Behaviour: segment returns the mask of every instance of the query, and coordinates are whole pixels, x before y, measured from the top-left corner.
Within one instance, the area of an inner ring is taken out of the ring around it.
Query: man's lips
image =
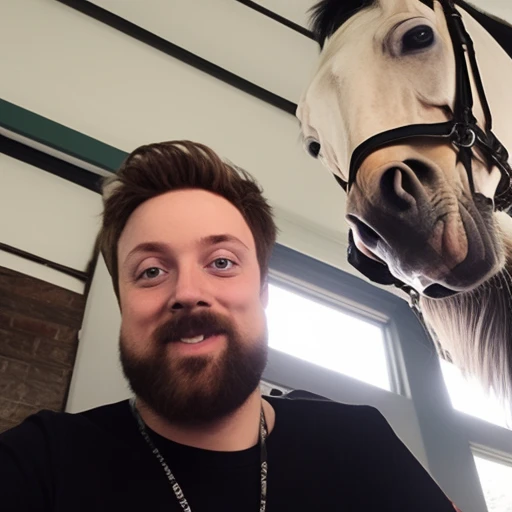
[[[211,332],[204,331],[202,332],[196,331],[192,332],[188,332],[181,336],[176,338],[171,342],[179,342],[189,344],[195,344],[200,343],[210,338],[223,334],[221,331],[216,332],[210,331]]]
[[[201,335],[194,338],[186,338],[180,339],[169,344],[170,349],[179,353],[191,355],[192,354],[205,354],[222,346],[227,341],[226,336],[219,334],[212,334],[206,337]]]
[[[194,344],[199,343],[203,341],[208,337],[204,335],[198,335],[193,337],[188,337],[186,338],[184,337],[179,340],[181,342],[189,344]]]

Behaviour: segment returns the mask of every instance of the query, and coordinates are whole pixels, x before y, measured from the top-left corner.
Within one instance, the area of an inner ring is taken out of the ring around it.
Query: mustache
[[[192,314],[186,313],[172,318],[157,328],[154,335],[156,342],[163,344],[178,341],[182,338],[192,338],[203,334],[205,338],[214,335],[224,334],[230,337],[234,335],[234,328],[230,320],[222,315],[207,311]]]

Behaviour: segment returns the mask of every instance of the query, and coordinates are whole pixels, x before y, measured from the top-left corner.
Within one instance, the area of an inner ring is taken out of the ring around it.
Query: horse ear
[[[361,273],[374,282],[384,285],[394,285],[401,288],[404,284],[391,274],[387,266],[364,255],[356,246],[354,242],[352,230],[349,230],[349,241],[347,255],[348,262]]]

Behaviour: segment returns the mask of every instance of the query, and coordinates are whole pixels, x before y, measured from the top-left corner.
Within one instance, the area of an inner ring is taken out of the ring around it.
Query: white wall
[[[0,240],[4,243],[54,262],[79,270],[84,271],[91,256],[100,219],[101,199],[99,195],[84,188],[8,156],[0,153]],[[0,251],[0,265],[10,268],[69,289],[79,293],[83,293],[84,284],[80,281],[39,264],[28,261],[5,252]]]
[[[110,284],[110,278],[104,261],[101,256],[98,261],[93,281],[90,288],[84,316],[83,326],[79,336],[79,345],[66,408],[67,412],[79,412],[103,404],[115,402],[131,396],[120,366],[118,354],[118,340],[120,324],[120,314],[115,295]]]

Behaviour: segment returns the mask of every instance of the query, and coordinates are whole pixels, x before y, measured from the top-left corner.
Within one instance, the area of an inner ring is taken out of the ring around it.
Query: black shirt
[[[331,402],[268,397],[276,413],[276,424],[267,441],[268,459],[268,483],[267,512],[355,511],[454,512],[452,505],[427,473],[396,436],[382,415],[373,407],[348,405]],[[140,434],[128,402],[124,401],[76,414],[41,412],[29,418],[19,426],[0,435],[0,506],[4,512],[48,511],[89,512],[128,510],[145,510],[153,512],[181,512],[180,508],[163,469]],[[193,512],[257,512],[259,507],[260,475],[260,455],[258,446],[238,452],[216,452],[189,447],[167,440],[148,429],[150,435],[176,477]]]

